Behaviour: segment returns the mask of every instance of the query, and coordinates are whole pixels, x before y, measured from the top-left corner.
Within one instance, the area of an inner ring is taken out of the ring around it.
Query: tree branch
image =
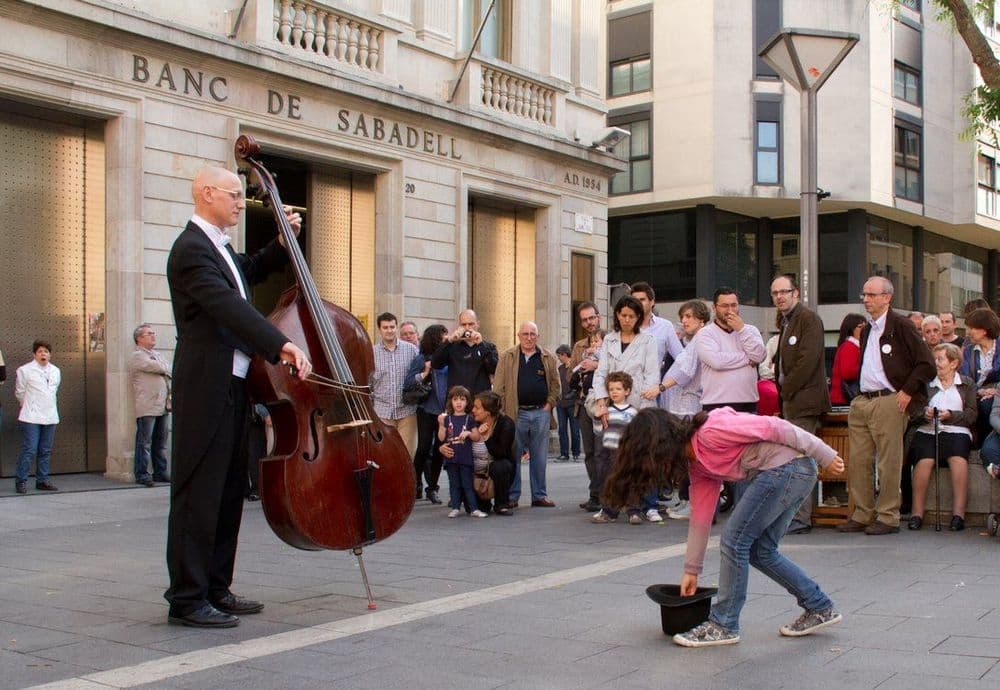
[[[992,50],[988,41],[979,28],[969,7],[964,0],[933,0],[939,5],[947,9],[952,15],[957,29],[979,70],[985,84],[992,91],[1000,93],[1000,63]]]

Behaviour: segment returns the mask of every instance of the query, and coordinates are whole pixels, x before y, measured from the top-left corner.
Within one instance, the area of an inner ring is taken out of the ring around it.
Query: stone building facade
[[[208,3],[194,0],[0,0],[0,160],[4,160],[0,198],[10,220],[4,230],[4,291],[0,299],[0,343],[11,366],[28,360],[31,339],[49,338],[64,374],[54,472],[103,470],[113,478],[130,479],[134,427],[125,365],[135,325],[149,321],[158,333],[159,348],[171,356],[175,335],[164,269],[169,249],[191,213],[190,180],[206,163],[235,169],[233,142],[243,133],[258,139],[285,201],[300,208],[307,219],[301,240],[323,297],[350,309],[374,332],[374,315],[387,310],[419,324],[452,323],[461,308],[477,308],[487,336],[510,346],[518,320],[537,320],[546,346],[572,338],[572,302],[594,298],[605,308],[608,177],[623,166],[598,143],[606,125],[603,99],[604,5],[598,0],[498,1],[471,56],[469,49],[489,2],[438,0],[220,0]],[[265,208],[253,201],[234,235],[237,248],[253,250],[274,236]],[[6,386],[0,458],[4,477],[13,472],[17,438],[12,390]],[[290,281],[280,276],[254,292],[253,301],[266,312]]]

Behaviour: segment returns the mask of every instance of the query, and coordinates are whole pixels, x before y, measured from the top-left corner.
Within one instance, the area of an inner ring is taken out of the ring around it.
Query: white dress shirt
[[[860,374],[860,391],[865,392],[874,392],[886,389],[896,391],[889,381],[885,372],[881,357],[880,344],[881,335],[884,330],[887,316],[888,311],[876,320],[868,320],[871,327],[865,351]]]
[[[229,268],[243,299],[247,299],[243,278],[230,252],[226,249],[226,245],[230,243],[230,237],[217,227],[195,213],[191,219],[205,234],[210,240],[217,251]],[[250,356],[236,348],[233,357],[232,374],[240,378],[246,378],[251,361]]]
[[[16,374],[15,395],[21,406],[19,417],[19,421],[32,424],[46,425],[59,424],[59,418],[57,409],[56,396],[61,380],[61,374],[59,368],[50,363],[43,367],[34,360],[18,368]]]

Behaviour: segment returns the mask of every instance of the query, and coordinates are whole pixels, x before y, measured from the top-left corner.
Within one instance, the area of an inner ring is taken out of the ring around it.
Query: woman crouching
[[[746,600],[750,564],[793,594],[805,612],[793,622],[779,628],[783,636],[804,636],[843,619],[817,583],[777,550],[779,542],[801,503],[810,493],[817,480],[817,462],[835,472],[842,472],[845,464],[836,451],[812,435],[779,418],[740,413],[726,407],[686,418],[674,416],[657,407],[641,410],[623,434],[618,460],[607,479],[602,496],[603,505],[633,505],[650,489],[668,483],[676,486],[686,477],[690,479],[691,514],[680,594],[688,597],[696,592],[718,497],[723,481],[747,480],[747,488],[723,528],[720,543],[721,562],[718,597],[706,622],[672,638],[679,645],[693,647],[733,644],[739,641],[739,617]]]

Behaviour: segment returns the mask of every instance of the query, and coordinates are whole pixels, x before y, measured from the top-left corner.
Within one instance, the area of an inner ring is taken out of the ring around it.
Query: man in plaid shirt
[[[375,367],[370,380],[376,414],[386,423],[396,427],[412,457],[415,450],[417,440],[416,427],[416,406],[402,404],[401,399],[404,386],[423,373],[424,363],[417,347],[397,337],[397,317],[387,312],[376,317],[380,338],[373,346]]]

